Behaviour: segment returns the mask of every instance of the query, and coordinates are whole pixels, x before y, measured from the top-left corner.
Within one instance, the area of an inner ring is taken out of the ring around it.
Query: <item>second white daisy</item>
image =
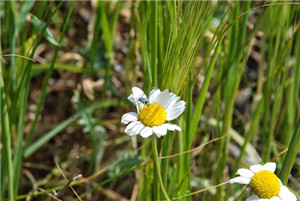
[[[135,104],[137,108],[137,113],[131,112],[124,114],[121,121],[123,123],[128,124],[125,130],[126,133],[132,136],[140,134],[142,137],[146,138],[151,136],[154,132],[158,138],[167,134],[167,130],[176,130],[181,131],[181,128],[175,124],[167,123],[165,122],[174,120],[182,114],[185,108],[185,101],[179,101],[180,97],[176,96],[174,93],[170,93],[167,89],[162,92],[158,89],[152,90],[149,96],[149,101],[144,93],[141,89],[137,87],[132,87],[132,94],[128,98],[131,102]]]
[[[274,174],[276,167],[276,163],[270,162],[263,165],[251,165],[250,170],[242,168],[238,170],[237,174],[241,176],[234,178],[230,180],[230,183],[250,184],[250,188],[254,195],[253,195],[245,201],[296,201],[297,199],[295,195],[289,191],[287,187],[283,185],[279,178]]]

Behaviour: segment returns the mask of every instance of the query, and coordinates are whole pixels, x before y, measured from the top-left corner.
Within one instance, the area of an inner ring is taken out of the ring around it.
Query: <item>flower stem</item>
[[[159,164],[158,158],[157,145],[156,136],[154,133],[152,136],[152,147],[154,163],[155,169],[157,173],[158,177],[159,183],[161,187],[162,192],[167,200],[169,201],[171,200],[168,195],[164,187],[164,186],[161,175]]]

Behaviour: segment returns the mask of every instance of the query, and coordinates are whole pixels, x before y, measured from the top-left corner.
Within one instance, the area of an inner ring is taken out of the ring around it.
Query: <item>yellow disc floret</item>
[[[278,177],[272,172],[267,170],[263,170],[254,174],[254,175],[252,178],[250,185],[251,190],[262,199],[268,199],[273,198],[273,197],[278,195],[280,190],[280,183]]]
[[[143,124],[149,127],[158,126],[166,122],[166,113],[165,109],[161,106],[157,104],[153,103],[148,106],[144,106],[140,111],[138,118]]]

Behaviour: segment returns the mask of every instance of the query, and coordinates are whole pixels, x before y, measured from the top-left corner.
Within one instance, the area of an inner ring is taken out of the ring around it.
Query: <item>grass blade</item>
[[[5,93],[2,68],[0,68],[1,75],[0,79],[1,95],[1,140],[3,144],[1,162],[1,198],[2,200],[4,197],[4,189],[5,185],[4,184],[6,176],[7,176],[8,187],[8,195],[10,199],[11,200],[15,200],[15,189],[13,184],[14,180],[12,161],[11,157],[12,153],[11,148],[11,135],[10,128],[8,111]]]
[[[300,118],[299,118],[297,123],[289,146],[288,151],[284,160],[282,168],[279,176],[283,184],[286,185],[292,168],[298,152],[300,141]]]
[[[35,1],[24,1],[22,5],[21,9],[16,20],[16,33],[19,33],[21,29],[22,29],[25,23],[26,19],[27,16],[30,11],[34,5]]]

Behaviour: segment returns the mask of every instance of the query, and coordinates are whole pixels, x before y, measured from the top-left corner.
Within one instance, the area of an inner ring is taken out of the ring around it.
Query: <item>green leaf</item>
[[[31,21],[34,26],[40,31],[42,32],[44,30],[45,26],[43,22],[39,20],[36,16],[32,15],[31,16]],[[44,35],[45,38],[52,44],[56,46],[60,46],[60,44],[56,41],[54,37],[48,28],[46,28],[46,29],[43,35]]]

